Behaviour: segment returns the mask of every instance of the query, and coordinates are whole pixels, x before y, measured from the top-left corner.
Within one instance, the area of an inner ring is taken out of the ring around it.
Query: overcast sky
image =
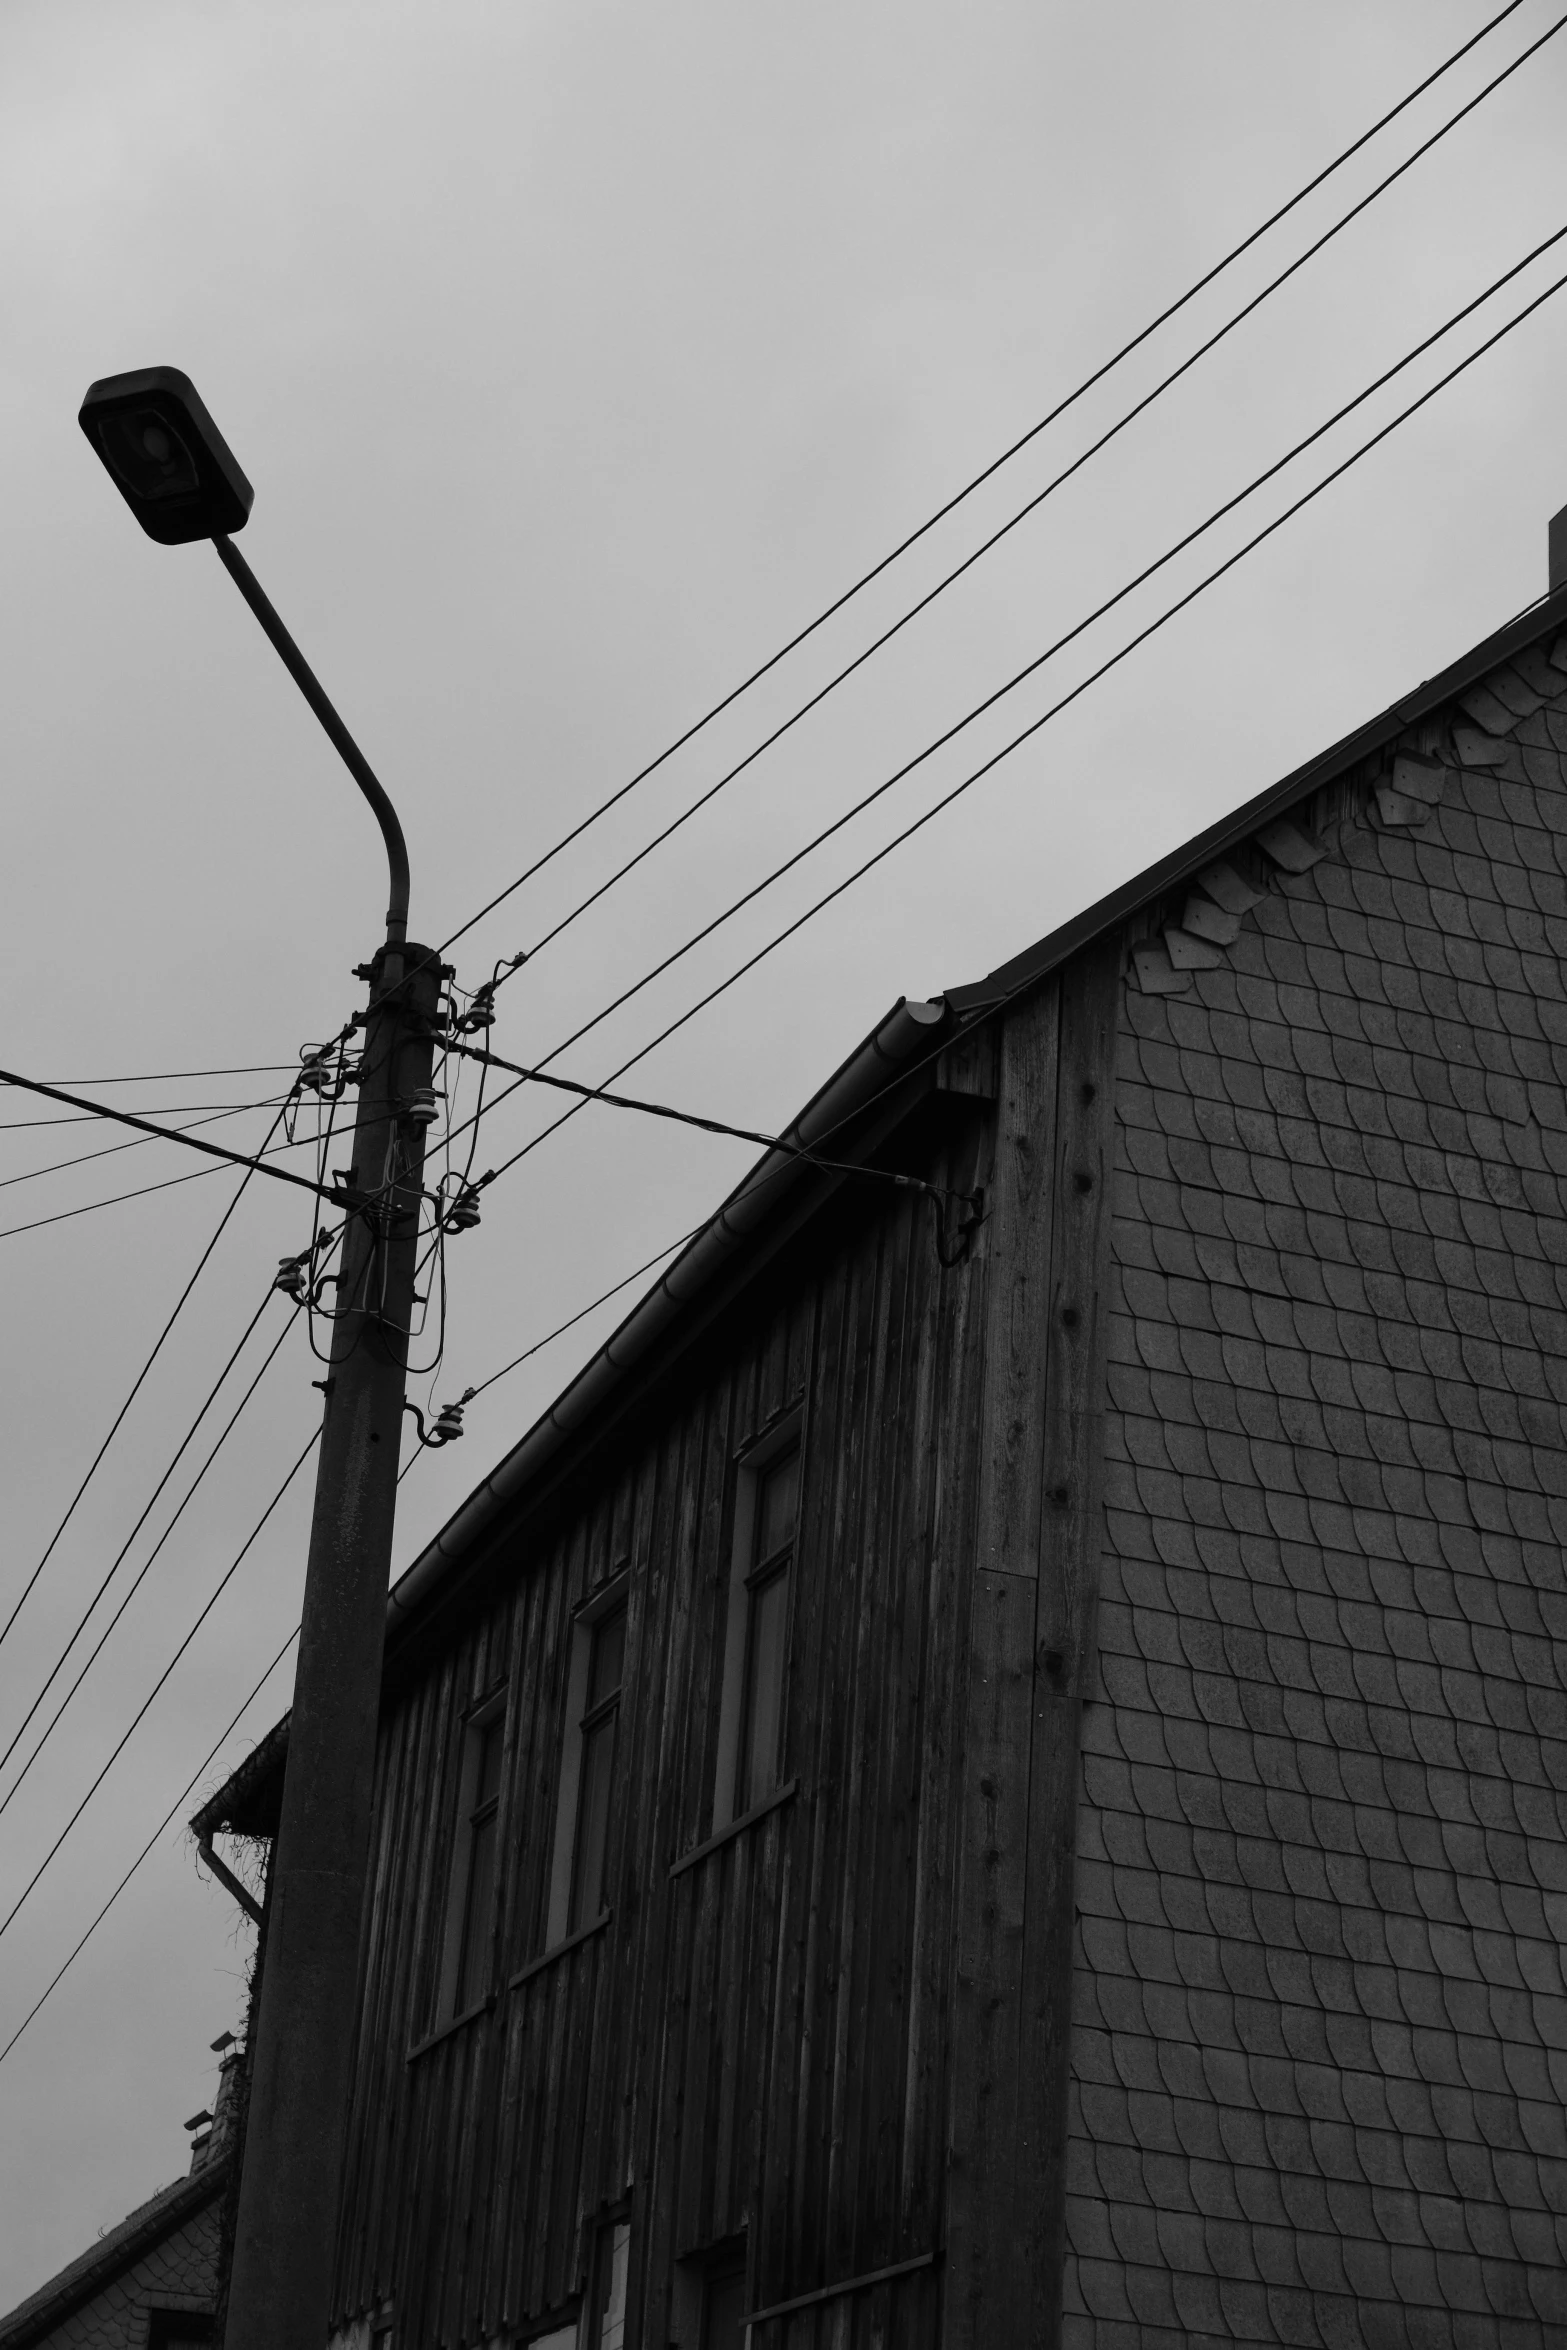
[[[1483,21],[1479,0],[13,0],[0,13],[6,1061],[140,1107],[252,1104],[278,1079],[163,1075],[290,1064],[357,1000],[349,968],[374,949],[385,870],[372,824],[262,637],[204,547],[155,548],[116,499],[74,422],[95,376],[164,361],[192,375],[258,489],[245,547],[401,809],[414,869],[414,935],[439,941],[1035,420]],[[1548,307],[1164,632],[640,1066],[635,1084],[742,1124],[781,1124],[899,994],[927,995],[988,969],[1455,657],[1545,589],[1546,517],[1567,499],[1567,307]],[[818,713],[504,991],[497,1048],[536,1058],[1567,220],[1566,34]],[[239,2019],[249,1946],[229,1902],[172,1827],[0,2070],[0,2311],[186,2165],[182,2125],[215,2084],[207,2043]],[[6,1609],[38,1558],[232,1191],[226,1174],[33,1230],[12,1227],[188,1170],[176,1146],[151,1143],[74,1171],[17,1180],[115,1138],[98,1126],[25,1127],[0,1137]],[[790,662],[457,950],[467,984],[542,934],[1552,20],[1532,0],[1368,152]],[[717,1202],[750,1155],[729,1143],[607,1112],[584,1114],[488,1194],[480,1230],[453,1248],[442,1400],[495,1370]],[[297,1619],[310,1479],[301,1479],[3,1940],[0,2044],[14,2029]],[[238,1549],[315,1422],[314,1368],[295,1333],[0,1823],[8,1910]],[[309,1238],[303,1201],[254,1185],[0,1658],[1,1747],[142,1510],[280,1255]],[[599,1080],[1201,575],[1413,394],[1397,388],[587,1039],[561,1064]],[[549,1400],[625,1308],[603,1310],[484,1395],[461,1445],[419,1462],[401,1492],[400,1565]],[[276,1305],[109,1593],[123,1592],[284,1310]],[[523,1095],[487,1123],[478,1165],[494,1164],[556,1113]],[[214,1785],[288,1702],[280,1671],[197,1792]],[[213,1127],[254,1145],[271,1113]]]

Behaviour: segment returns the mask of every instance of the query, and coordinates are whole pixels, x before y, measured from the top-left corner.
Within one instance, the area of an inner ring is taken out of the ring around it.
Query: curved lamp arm
[[[227,535],[214,532],[211,543],[375,813],[385,843],[389,866],[390,898],[387,916],[387,943],[399,946],[406,941],[410,888],[409,861],[401,825],[389,797],[343,723],[248,564]]]

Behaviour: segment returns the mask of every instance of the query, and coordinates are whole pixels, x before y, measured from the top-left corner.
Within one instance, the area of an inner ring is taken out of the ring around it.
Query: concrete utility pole
[[[353,1188],[372,1202],[349,1218],[331,1353],[280,1825],[276,1842],[229,2296],[226,2350],[282,2350],[325,2342],[352,2045],[383,1644],[422,1181],[424,1128],[406,1115],[415,1095],[430,1083],[439,962],[424,949],[387,944],[374,960],[354,1148]]]
[[[402,830],[391,802],[230,537],[247,520],[254,493],[187,376],[157,367],[94,383],[78,420],[145,532],[163,545],[208,538],[375,812],[387,851],[390,885],[386,942],[361,974],[370,984],[351,1171],[344,1192],[345,1222],[279,1833],[276,1840],[228,2307],[225,2350],[319,2350],[326,2337],[352,2046],[385,1622],[420,1218],[425,1135],[436,1105],[429,1086],[443,967],[432,951],[406,943],[410,873]]]

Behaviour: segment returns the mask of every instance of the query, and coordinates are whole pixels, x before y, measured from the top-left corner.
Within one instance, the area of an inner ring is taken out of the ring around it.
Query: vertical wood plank
[[[355,2126],[356,2189],[345,2209],[343,2284],[360,2298],[394,2287],[404,2336],[455,2343],[526,2331],[580,2289],[592,2223],[635,2183],[637,2319],[660,2344],[674,2259],[745,2227],[768,2299],[927,2249],[939,2234],[944,2186],[955,1839],[951,1761],[972,1703],[965,1659],[981,1471],[976,1400],[986,1363],[985,1262],[938,1269],[923,1203],[867,1189],[701,1354],[545,1525],[516,1534],[505,1596],[439,1651],[399,1701],[382,1782],[388,1866],[367,1941],[365,2055]],[[426,2030],[450,1853],[460,1716],[505,1657],[510,1673],[506,1827],[496,1951],[499,1980],[540,1952],[573,1604],[630,1557],[633,1586],[611,1929],[502,1998],[496,2013],[405,2065],[406,2048]],[[806,1394],[807,1462],[789,1682],[790,1763],[800,1797],[671,1883],[667,1866],[711,1826],[712,1723],[728,1570],[728,1488],[735,1445]],[[933,2340],[942,2287],[937,2271],[911,2285],[821,2304],[779,2331],[807,2340]],[[1020,1443],[1007,1438],[988,1463],[989,1531],[1006,1553],[1028,1536]],[[987,1112],[975,1096],[956,1157],[938,1132],[929,1172],[939,1181],[972,1182]],[[1028,1241],[1035,1223],[1014,1201],[1014,1232]]]
[[[1082,1700],[1092,1673],[1103,1508],[1102,1477],[1120,940],[1112,936],[1078,959],[1063,975],[1057,1116],[1056,1209],[1046,1347],[1047,1371],[1041,1564],[1035,1634],[1027,1903],[1020,2073],[1032,2091],[1021,2116],[1017,2164],[1021,2226],[1035,2291],[1035,2342],[1054,2350],[1061,2339],[1064,2246],[1066,2129],[1073,1951],[1073,1881]]]
[[[953,1993],[944,2341],[954,2350],[1031,2342],[1035,2317],[1031,2263],[1019,2229],[1014,2164],[1021,2117],[1019,2009],[1026,1910],[1035,1619],[1044,1459],[1046,1361],[1042,1340],[1051,1276],[1060,992],[1053,981],[1009,1011],[1002,1032],[989,1224],[986,1228],[985,1366],[979,1431],[979,1489],[968,1628],[964,1734],[957,1758],[958,1914]]]

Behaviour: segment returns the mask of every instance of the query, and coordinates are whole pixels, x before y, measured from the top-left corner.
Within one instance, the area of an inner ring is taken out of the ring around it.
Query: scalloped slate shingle
[[[1071,2350],[1173,2350],[1245,2343],[1398,2350],[1530,2350],[1567,2342],[1567,1441],[1567,984],[1567,677],[1554,705],[1504,671],[1480,722],[1514,729],[1500,767],[1449,773],[1440,806],[1407,832],[1343,815],[1311,870],[1282,874],[1214,968],[1195,970],[1184,992],[1124,994],[1115,1239],[1121,1294],[1111,1325],[1100,1697],[1084,1715],[1066,2334]]]
[[[147,2350],[151,2310],[210,2313],[214,2305],[219,2251],[220,2201],[227,2165],[216,2163],[163,2188],[0,2321],[0,2350]]]

